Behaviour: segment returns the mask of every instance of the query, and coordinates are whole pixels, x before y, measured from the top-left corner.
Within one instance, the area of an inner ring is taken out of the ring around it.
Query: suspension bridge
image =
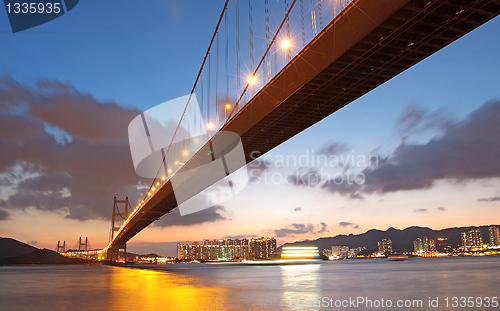
[[[126,243],[140,231],[178,206],[172,183],[177,177],[191,169],[215,160],[214,143],[226,150],[235,144],[224,141],[224,131],[239,134],[244,152],[245,164],[277,146],[456,40],[500,14],[500,0],[285,0],[277,3],[227,0],[224,4],[208,48],[174,134],[175,140],[185,142],[180,146],[173,143],[161,149],[162,160],[146,195],[138,202],[114,199],[111,230],[109,244],[102,250],[72,252],[72,256],[90,256],[95,259],[118,261],[121,249],[126,259]],[[206,130],[206,135],[193,140],[186,129],[197,125]],[[191,187],[208,176],[198,176],[181,181],[184,187]],[[199,99],[199,114],[193,114],[193,94]],[[194,195],[210,185],[205,183],[202,188],[196,187]],[[211,185],[218,180],[209,178]]]

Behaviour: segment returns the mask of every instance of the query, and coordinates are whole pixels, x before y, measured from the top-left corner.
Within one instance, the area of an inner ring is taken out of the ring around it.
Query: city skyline
[[[248,166],[252,182],[242,193],[222,204],[189,216],[180,216],[177,210],[161,218],[129,242],[129,251],[174,254],[177,242],[245,236],[275,236],[278,244],[341,234],[358,234],[370,229],[404,228],[415,225],[435,228],[488,225],[492,219],[499,219],[500,173],[498,169],[500,97],[497,84],[500,65],[496,51],[500,50],[500,21],[497,17],[281,145]],[[188,2],[169,7],[156,0],[137,9],[132,1],[124,1],[117,14],[112,14],[116,8],[106,4],[94,16],[90,4],[81,3],[68,15],[18,35],[1,32],[5,48],[0,51],[0,107],[2,122],[0,129],[0,223],[2,235],[52,249],[58,240],[74,241],[86,235],[95,247],[105,247],[110,226],[113,196],[137,201],[147,185],[134,171],[127,140],[127,123],[143,111],[189,92],[223,2],[211,5]],[[365,183],[336,185],[308,178],[342,173],[365,173]],[[0,15],[0,31],[10,30],[6,17]],[[311,163],[318,156],[327,156],[328,162]],[[85,26],[86,16],[93,16],[93,26]],[[377,158],[377,166],[371,167],[369,160]],[[299,163],[300,157],[307,160],[306,166]],[[131,20],[141,22],[128,27]],[[281,162],[291,157],[298,161]]]

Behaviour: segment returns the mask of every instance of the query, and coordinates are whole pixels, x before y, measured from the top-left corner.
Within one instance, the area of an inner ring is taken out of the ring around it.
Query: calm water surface
[[[127,268],[104,266],[44,266],[0,267],[0,310],[244,310],[382,310],[386,309],[429,310],[500,310],[500,306],[493,308],[476,307],[451,308],[452,297],[500,297],[500,256],[488,257],[418,258],[400,262],[390,262],[386,260],[360,260],[325,262],[320,264],[281,266],[240,266],[197,264],[159,265],[145,265],[138,268]],[[363,299],[391,301],[395,304],[397,300],[422,300],[424,306],[419,308],[375,307],[369,308],[363,303],[351,308],[321,307],[295,307],[299,304],[313,303],[325,297],[335,300]],[[434,300],[439,296],[439,308],[428,308],[429,297]],[[449,308],[444,302],[445,297],[449,297]]]

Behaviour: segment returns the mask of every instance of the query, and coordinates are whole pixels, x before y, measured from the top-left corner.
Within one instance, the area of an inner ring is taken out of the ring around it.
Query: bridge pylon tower
[[[65,251],[65,241],[63,241],[62,245],[59,240],[57,244],[56,252],[60,253],[64,253]]]
[[[111,230],[110,240],[111,242],[120,228],[120,224],[128,217],[129,209],[129,201],[127,196],[124,200],[118,200],[115,195],[113,203],[113,208]],[[118,261],[120,256],[118,251],[123,250],[124,254],[124,262],[126,262],[126,253],[127,255],[126,246],[126,242],[122,245],[115,245],[111,246],[107,253],[107,260],[114,261]],[[120,203],[124,205],[124,210],[123,208],[124,214],[120,213],[119,207]]]
[[[88,249],[88,237],[85,238],[85,242],[82,242],[82,237],[79,237],[79,241],[78,250],[81,251],[87,251]]]

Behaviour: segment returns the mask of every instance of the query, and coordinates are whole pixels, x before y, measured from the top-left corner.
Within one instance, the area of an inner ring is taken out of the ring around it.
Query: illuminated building
[[[392,240],[388,239],[383,239],[380,241],[378,241],[378,252],[380,253],[391,252],[393,251],[392,244]]]
[[[276,240],[273,238],[266,238],[262,237],[258,239],[254,238],[250,239],[249,244],[249,259],[266,259],[270,258],[272,254],[276,252]]]
[[[245,238],[241,239],[236,239],[204,240],[203,245],[193,241],[192,245],[177,243],[177,258],[180,260],[215,260],[238,259],[269,259],[276,251],[276,240],[273,238],[265,238],[263,237],[258,239],[252,238],[249,244],[249,240]]]
[[[489,227],[489,234],[490,246],[500,246],[500,232],[499,227]]]
[[[348,258],[349,254],[349,247],[347,246],[332,246],[332,256],[335,257],[343,259],[344,258]]]
[[[245,238],[241,240],[241,254],[240,258],[245,258],[245,259],[249,258],[249,243],[248,239]]]
[[[483,247],[483,242],[482,235],[480,229],[471,229],[470,231],[461,233],[462,245],[463,249],[466,250],[470,250],[474,251],[481,250]]]
[[[189,244],[185,244],[177,243],[177,258],[181,260],[183,260],[190,259],[191,255],[191,248]]]
[[[434,240],[432,239],[428,239],[427,237],[423,237],[423,238],[418,237],[414,242],[414,251],[418,253],[423,253],[436,252],[436,244]]]
[[[366,247],[356,247],[358,248],[349,249],[348,254],[348,258],[353,258],[357,256],[360,251],[361,253],[361,251],[366,249]]]

